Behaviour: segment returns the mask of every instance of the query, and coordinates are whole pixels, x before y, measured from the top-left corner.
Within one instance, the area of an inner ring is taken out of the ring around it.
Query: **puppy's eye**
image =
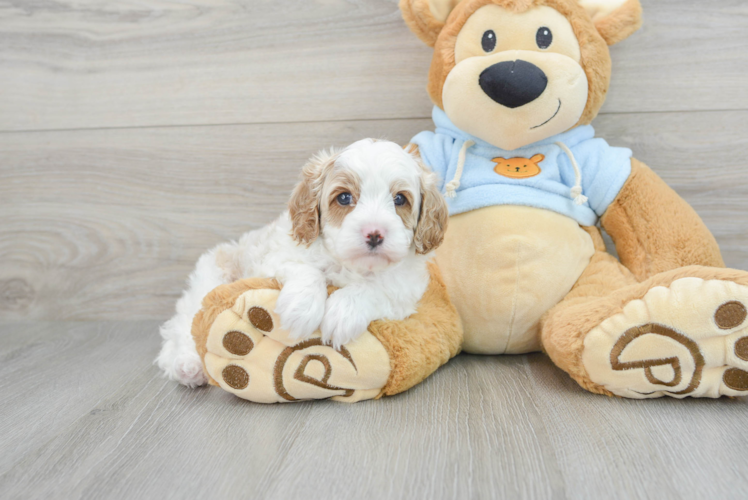
[[[489,30],[484,33],[482,39],[482,47],[485,52],[489,52],[493,51],[496,46],[496,35],[493,30]]]
[[[394,198],[394,204],[397,206],[403,206],[407,201],[406,197],[401,193],[398,193]]]
[[[552,32],[549,28],[545,27],[541,27],[537,32],[536,37],[536,43],[540,49],[546,49],[552,44],[553,38]]]
[[[352,200],[352,196],[351,194],[346,192],[347,193],[342,193],[338,195],[336,199],[338,203],[342,206],[347,206],[351,204]]]

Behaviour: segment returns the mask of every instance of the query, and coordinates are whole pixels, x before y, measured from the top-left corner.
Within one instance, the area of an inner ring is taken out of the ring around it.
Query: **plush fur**
[[[422,41],[432,48],[441,30],[443,29],[446,18],[449,13],[460,0],[453,0],[449,3],[444,3],[441,9],[435,9],[447,13],[440,16],[435,16],[431,9],[430,0],[401,0],[400,5],[400,9],[404,19],[418,37]]]
[[[608,45],[614,45],[626,39],[640,28],[642,24],[642,8],[639,0],[626,0],[624,4],[614,11],[605,15],[600,16],[599,20],[595,22],[595,28]]]
[[[614,311],[603,308],[602,313],[599,309],[600,304],[591,305],[590,302],[606,297],[612,292],[637,283],[634,275],[606,251],[605,245],[598,229],[589,227],[584,229],[591,235],[595,249],[595,253],[586,269],[565,299],[545,314],[541,321],[541,338],[543,349],[555,363],[566,372],[585,389],[595,393],[612,395],[600,386],[592,382],[585,370],[581,360],[585,335],[607,317],[605,313]]]
[[[337,348],[365,332],[370,322],[383,318],[401,320],[413,314],[428,285],[429,277],[427,266],[431,250],[441,243],[447,222],[446,205],[436,188],[433,175],[420,165],[414,157],[392,142],[367,140],[355,143],[342,151],[317,154],[303,169],[302,177],[289,202],[289,211],[264,228],[244,234],[238,242],[221,244],[201,257],[190,279],[189,287],[177,304],[177,314],[160,328],[164,343],[157,362],[168,377],[188,386],[201,385],[205,380],[190,332],[190,326],[204,296],[217,286],[247,277],[274,278],[284,285],[275,305],[283,326],[296,339],[308,338],[319,328],[323,341]],[[327,285],[340,288],[328,298]]]
[[[631,175],[621,192],[602,218],[602,224],[615,243],[620,260],[640,281],[662,272],[685,266],[700,264],[715,267],[725,267],[717,242],[696,212],[647,166],[633,159]]]
[[[390,356],[392,370],[388,382],[382,391],[382,395],[392,395],[405,391],[421,382],[438,368],[460,352],[463,335],[462,328],[454,305],[450,302],[442,276],[437,266],[431,262],[429,266],[431,274],[431,282],[419,305],[415,314],[401,322],[377,321],[370,325],[369,330],[384,346]]]

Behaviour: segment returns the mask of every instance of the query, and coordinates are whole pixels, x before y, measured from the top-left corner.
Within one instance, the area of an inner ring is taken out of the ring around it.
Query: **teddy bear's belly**
[[[595,250],[591,238],[573,219],[557,213],[537,208],[517,206],[492,206],[451,217],[444,244],[437,250],[437,260],[445,279],[450,296],[462,320],[464,328],[463,351],[479,354],[525,353],[540,350],[539,321],[544,313],[563,299],[587,266]]]

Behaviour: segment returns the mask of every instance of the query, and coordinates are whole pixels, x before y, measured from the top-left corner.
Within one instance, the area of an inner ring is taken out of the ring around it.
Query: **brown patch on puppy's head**
[[[393,199],[396,199],[399,194],[404,201],[401,205],[396,205],[396,212],[407,229],[411,230],[417,225],[418,219],[418,210],[415,209],[415,204],[416,200],[414,196],[415,193],[411,192],[409,184],[403,181],[397,181],[390,186],[390,191]]]
[[[635,31],[641,25],[641,8],[638,0],[401,0],[400,5],[404,18],[412,31],[434,49],[428,87],[433,102],[444,110],[456,126],[496,146],[511,150],[562,132],[577,125],[590,123],[602,106],[609,85],[611,65],[608,45],[620,41]]]
[[[421,186],[421,201],[417,224],[414,236],[415,249],[417,254],[425,254],[439,247],[442,243],[447,229],[449,216],[448,207],[444,198],[438,189],[435,175],[421,162],[420,158],[416,158],[417,162],[421,168],[420,182]]]
[[[323,150],[309,160],[302,169],[301,180],[295,187],[288,204],[289,214],[292,224],[292,236],[298,243],[309,245],[320,235],[320,198],[325,179],[332,168],[339,153],[333,150],[328,152]]]
[[[335,227],[340,227],[345,217],[355,208],[356,204],[360,197],[360,180],[354,171],[347,170],[340,170],[331,172],[326,182],[325,193],[325,199],[321,205],[321,217],[325,223]],[[350,204],[344,205],[339,201],[339,197],[346,194],[350,195]]]

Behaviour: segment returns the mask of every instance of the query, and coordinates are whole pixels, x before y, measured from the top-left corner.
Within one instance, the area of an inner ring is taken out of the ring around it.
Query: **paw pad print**
[[[290,402],[308,399],[333,399],[352,402],[377,397],[387,382],[390,372],[390,359],[384,347],[371,333],[366,332],[354,341],[337,350],[323,343],[318,332],[308,339],[292,339],[287,331],[280,328],[280,318],[273,312],[279,291],[272,289],[254,289],[242,292],[230,307],[217,314],[211,325],[205,343],[206,352],[204,358],[205,369],[214,382],[228,392],[242,398],[261,403]]]
[[[711,397],[748,395],[748,288],[729,281],[684,278],[675,281],[668,287],[654,287],[642,298],[628,303],[619,314],[609,318],[586,336],[583,361],[591,379],[615,394],[626,397],[641,398],[659,397],[665,395],[676,397]]]

